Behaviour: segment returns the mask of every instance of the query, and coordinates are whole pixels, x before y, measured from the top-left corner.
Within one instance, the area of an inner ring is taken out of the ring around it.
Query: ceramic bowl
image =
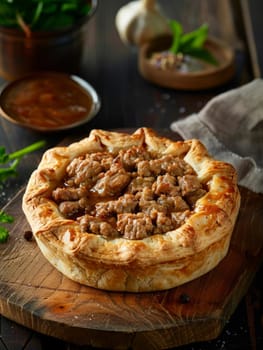
[[[59,72],[39,72],[37,73],[32,73],[6,84],[3,88],[0,94],[0,115],[13,123],[30,129],[47,132],[69,129],[79,126],[91,120],[98,112],[100,108],[100,99],[94,88],[85,80],[77,76]]]

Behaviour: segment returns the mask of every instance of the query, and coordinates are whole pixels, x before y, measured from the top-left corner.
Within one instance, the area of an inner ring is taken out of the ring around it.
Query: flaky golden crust
[[[229,164],[212,159],[203,145],[197,140],[179,141],[175,142],[166,138],[159,137],[151,129],[141,128],[131,135],[122,133],[99,130],[93,130],[88,137],[67,147],[58,147],[48,150],[44,155],[37,169],[32,173],[23,198],[23,209],[40,249],[49,262],[69,278],[86,285],[102,289],[116,291],[130,291],[134,292],[162,290],[172,288],[200,276],[214,268],[224,257],[227,253],[231,236],[240,206],[240,196],[237,184],[237,176],[234,168]],[[115,153],[122,149],[146,144],[147,149],[161,155],[167,154],[182,157],[196,172],[200,181],[207,186],[208,192],[196,202],[193,212],[179,228],[162,234],[156,234],[140,240],[131,240],[118,237],[110,239],[92,233],[82,232],[77,221],[65,218],[59,210],[57,205],[51,198],[51,192],[62,182],[67,165],[76,157],[90,153],[102,151],[107,151]]]

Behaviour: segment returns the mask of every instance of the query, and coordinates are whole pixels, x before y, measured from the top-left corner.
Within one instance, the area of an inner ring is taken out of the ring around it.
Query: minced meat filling
[[[182,225],[190,214],[197,200],[206,193],[206,189],[200,182],[192,167],[181,158],[170,155],[158,156],[149,152],[144,146],[119,151],[118,155],[105,152],[101,152],[89,154],[74,159],[67,167],[64,183],[53,191],[52,198],[56,202],[61,213],[66,217],[78,221],[82,232],[89,232],[109,238],[120,237],[127,239],[142,239],[155,234],[161,234],[175,229]]]

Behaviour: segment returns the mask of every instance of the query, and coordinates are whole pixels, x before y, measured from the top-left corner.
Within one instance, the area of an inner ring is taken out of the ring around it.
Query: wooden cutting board
[[[21,205],[23,190],[6,206],[5,211],[16,218],[7,243],[0,245],[1,268],[0,273],[0,311],[4,316],[36,331],[78,344],[91,345],[95,347],[126,349],[165,349],[193,342],[213,339],[218,336],[239,302],[246,292],[250,283],[262,260],[263,252],[263,197],[241,187],[242,202],[240,212],[233,235],[228,255],[213,271],[196,280],[174,289],[167,291],[141,294],[106,292],[83,286],[69,280],[51,266],[42,255],[34,241],[27,241],[24,237],[24,232],[30,229],[22,212]]]

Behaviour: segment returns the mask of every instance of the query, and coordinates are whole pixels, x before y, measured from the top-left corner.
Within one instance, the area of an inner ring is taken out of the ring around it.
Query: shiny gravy
[[[28,78],[19,80],[6,91],[4,98],[4,109],[7,114],[21,123],[31,126],[42,128],[56,128],[74,124],[83,119],[90,111],[92,107],[92,99],[89,93],[76,82],[66,75],[60,74],[52,74],[46,75],[33,75]]]

